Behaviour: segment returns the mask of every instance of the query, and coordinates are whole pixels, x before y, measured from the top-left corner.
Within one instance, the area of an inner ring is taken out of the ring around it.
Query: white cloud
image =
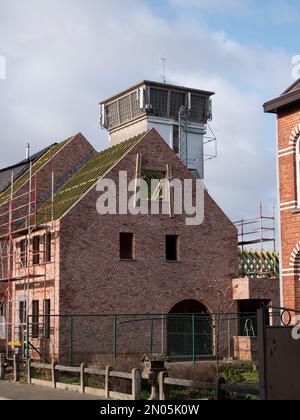
[[[26,143],[30,141],[34,150],[81,130],[98,149],[107,145],[105,134],[99,132],[98,101],[144,78],[158,79],[161,72],[159,59],[162,55],[167,56],[168,81],[216,91],[213,127],[219,138],[219,158],[207,164],[207,184],[221,206],[233,217],[250,215],[255,211],[259,200],[275,195],[273,187],[275,164],[271,151],[275,142],[267,117],[263,115],[262,103],[285,88],[290,76],[290,57],[283,51],[268,51],[259,46],[249,47],[228,38],[224,33],[209,31],[192,18],[177,18],[171,21],[157,17],[141,0],[85,0],[44,0],[11,1],[0,0],[0,53],[7,58],[7,81],[0,81],[0,104],[1,142],[5,144],[1,157],[1,166],[23,157]],[[226,0],[232,5],[236,0]]]

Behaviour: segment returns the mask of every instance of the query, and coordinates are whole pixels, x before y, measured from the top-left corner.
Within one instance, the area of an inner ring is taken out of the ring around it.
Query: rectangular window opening
[[[134,241],[133,234],[131,233],[120,233],[120,259],[123,260],[133,260],[134,258]]]
[[[51,232],[49,232],[45,234],[44,242],[45,252],[45,261],[46,263],[51,262],[51,250],[52,252],[51,245],[51,241],[52,239]]]
[[[27,265],[27,243],[28,243],[26,239],[25,239],[20,242],[20,262],[21,268],[25,268]]]
[[[167,235],[166,238],[166,260],[169,261],[178,261],[178,236],[176,235]]]
[[[32,303],[32,338],[38,338],[39,336],[39,302],[38,300],[34,300]]]
[[[33,265],[38,265],[40,262],[40,238],[39,236],[35,236],[33,239]]]
[[[51,316],[50,318],[51,312],[51,303],[50,299],[46,299],[48,300],[44,300],[44,337],[48,339],[50,339],[50,332]]]
[[[146,195],[142,190],[141,195],[142,200],[157,201],[162,201],[164,197],[164,193],[165,183],[163,182],[166,178],[166,172],[163,171],[149,170],[142,169],[141,177],[147,184],[148,190]]]

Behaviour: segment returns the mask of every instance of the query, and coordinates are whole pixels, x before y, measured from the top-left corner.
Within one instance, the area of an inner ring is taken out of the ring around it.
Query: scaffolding
[[[279,261],[276,248],[276,228],[275,205],[273,205],[273,212],[271,216],[266,216],[265,213],[262,201],[259,207],[259,216],[256,218],[247,220],[243,219],[234,223],[238,231],[238,242],[240,258],[242,269],[240,275],[260,276],[262,277],[269,276],[272,271],[275,275],[278,270]],[[245,270],[246,266],[250,267],[250,271]]]
[[[40,332],[41,326],[39,322],[40,316],[39,308],[35,315],[33,305],[35,293],[39,293],[39,297],[43,296],[44,307],[43,312],[45,317],[46,304],[48,297],[49,268],[46,253],[50,249],[50,261],[54,268],[51,271],[51,282],[55,288],[56,258],[56,241],[57,235],[53,218],[53,209],[50,215],[40,210],[54,207],[44,206],[49,198],[49,190],[38,187],[38,175],[32,171],[32,163],[30,163],[29,172],[29,180],[20,188],[15,185],[14,174],[12,173],[10,186],[4,197],[0,198],[0,316],[0,345],[5,348],[6,357],[9,361],[16,353],[22,358],[28,357],[25,350],[29,347],[43,359],[43,342],[45,342],[47,321],[43,318],[43,327],[44,333],[40,337],[38,345],[29,342],[30,334],[34,326],[28,324],[28,315],[32,314]],[[53,205],[54,174],[52,171],[51,188],[51,201]],[[55,297],[55,289],[52,295]],[[55,341],[53,345],[55,350]]]

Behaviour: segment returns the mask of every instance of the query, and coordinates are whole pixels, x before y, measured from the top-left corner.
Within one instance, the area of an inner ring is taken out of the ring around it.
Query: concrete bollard
[[[142,381],[140,369],[133,369],[132,372],[132,397],[134,401],[140,400],[141,398],[142,385]]]

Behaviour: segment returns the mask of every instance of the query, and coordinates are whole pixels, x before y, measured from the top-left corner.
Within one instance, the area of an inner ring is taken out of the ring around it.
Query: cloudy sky
[[[32,152],[81,131],[99,151],[108,146],[106,133],[100,131],[98,101],[143,79],[160,80],[161,70],[160,56],[167,57],[167,82],[215,91],[213,128],[218,138],[218,158],[206,164],[206,183],[212,195],[232,219],[255,216],[261,199],[269,210],[276,198],[275,181],[275,117],[263,114],[262,104],[280,93],[292,83],[292,57],[300,52],[295,26],[299,26],[300,10],[299,0],[158,0],[0,0],[0,55],[5,57],[7,65],[7,79],[0,81],[0,138],[1,144],[0,167],[24,158],[26,142],[31,142]]]

